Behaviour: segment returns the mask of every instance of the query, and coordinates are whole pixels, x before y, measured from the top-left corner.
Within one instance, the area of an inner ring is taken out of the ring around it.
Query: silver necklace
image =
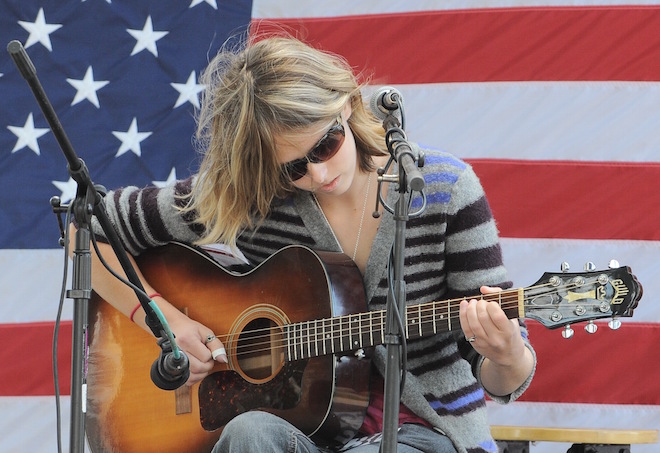
[[[355,260],[357,253],[358,248],[365,215],[366,209],[370,186],[372,174],[374,172],[370,172],[368,178],[364,201],[363,202],[363,207],[355,245],[352,257],[353,261]],[[339,243],[339,241],[332,228],[314,192],[312,192],[312,196],[317,206],[330,229],[336,242]]]
[[[353,262],[356,257],[360,239],[365,214],[366,210],[367,202],[369,194],[372,172],[370,172],[368,177],[367,188],[366,186],[365,196],[363,204],[363,210],[362,208],[361,218],[357,234],[355,248],[354,246],[354,251],[352,256]]]

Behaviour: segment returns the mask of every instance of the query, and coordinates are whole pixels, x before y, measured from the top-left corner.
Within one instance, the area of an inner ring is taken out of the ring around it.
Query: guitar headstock
[[[619,317],[631,317],[642,295],[642,286],[628,267],[623,266],[604,270],[595,270],[582,273],[545,273],[535,284],[524,290],[524,302],[525,317],[536,320],[549,329],[564,327],[563,337],[569,338],[573,335],[571,324],[582,322],[589,322],[585,328],[590,334],[596,331],[595,319],[612,318],[608,326],[614,329],[620,327]]]

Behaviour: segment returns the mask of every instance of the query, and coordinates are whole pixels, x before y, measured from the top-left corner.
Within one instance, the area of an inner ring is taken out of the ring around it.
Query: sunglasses
[[[302,158],[294,160],[284,164],[284,169],[292,181],[298,180],[307,174],[307,167],[308,163],[322,163],[327,161],[335,155],[343,144],[345,137],[345,130],[340,116],[336,118],[336,122],[307,154]]]

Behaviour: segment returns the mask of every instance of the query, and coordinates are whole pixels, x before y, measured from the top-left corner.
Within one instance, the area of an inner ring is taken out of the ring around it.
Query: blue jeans
[[[272,414],[258,411],[250,411],[242,414],[231,420],[225,427],[220,438],[214,447],[212,453],[292,453],[325,453],[331,451],[319,447],[308,437],[288,422]],[[438,432],[420,425],[410,424],[404,424],[397,434],[397,453],[455,453],[456,451],[451,442],[447,437]],[[378,453],[380,448],[378,443],[357,446],[343,451],[351,453]]]

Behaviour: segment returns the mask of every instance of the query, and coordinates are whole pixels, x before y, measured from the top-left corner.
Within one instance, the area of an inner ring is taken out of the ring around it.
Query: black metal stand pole
[[[399,194],[394,209],[382,204],[387,209],[394,214],[395,228],[393,251],[389,264],[392,278],[390,282],[386,310],[386,328],[384,341],[387,351],[384,394],[383,432],[381,447],[381,453],[393,453],[397,451],[397,438],[402,377],[402,357],[403,351],[402,338],[405,342],[405,319],[406,292],[404,279],[405,237],[406,223],[410,216],[406,195],[410,189],[422,192],[425,182],[418,168],[418,163],[396,118],[392,115],[388,115],[383,124],[387,132],[386,140],[394,161],[398,162],[398,174],[390,179],[397,184]],[[415,215],[419,215],[425,208],[425,204]],[[382,175],[383,180],[389,180],[386,175]]]
[[[91,280],[91,260],[90,245],[92,216],[96,216],[128,278],[137,288],[135,292],[146,313],[147,323],[156,337],[162,335],[160,322],[149,304],[149,298],[145,293],[140,281],[103,207],[100,196],[92,182],[85,164],[76,154],[37,76],[36,71],[23,46],[19,41],[14,40],[9,43],[7,48],[18,69],[29,85],[45,117],[67,160],[69,173],[78,185],[76,197],[73,206],[74,215],[78,223],[73,254],[73,277],[72,288],[66,295],[74,300],[72,343],[71,408],[70,452],[84,452],[88,345],[87,340],[88,316],[88,306],[92,291]]]

